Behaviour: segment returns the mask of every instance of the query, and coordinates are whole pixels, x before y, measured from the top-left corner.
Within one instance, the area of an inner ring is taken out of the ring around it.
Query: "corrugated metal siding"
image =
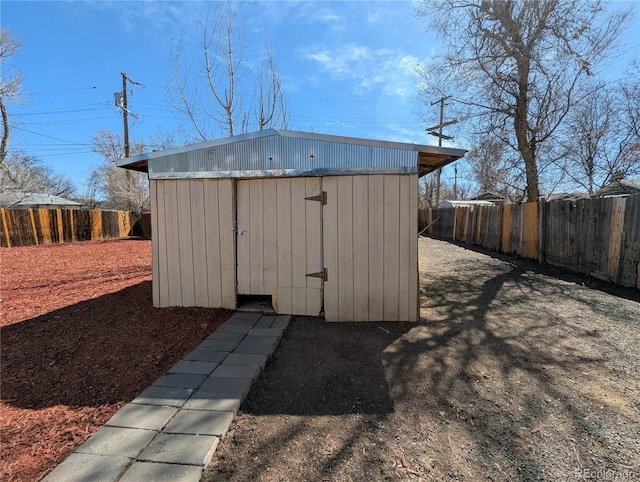
[[[278,136],[268,136],[171,154],[149,160],[149,175],[151,179],[207,177],[256,177],[331,174],[352,174],[359,171],[386,173],[417,173],[418,165],[418,153],[414,150],[334,142],[320,140]]]

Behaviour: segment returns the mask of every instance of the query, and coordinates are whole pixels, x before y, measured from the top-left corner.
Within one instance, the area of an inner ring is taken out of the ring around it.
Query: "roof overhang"
[[[447,152],[444,152],[439,148],[432,146],[421,146],[429,148],[419,152],[419,177],[421,177],[445,166],[461,158],[465,155],[466,151],[464,150],[445,148]],[[441,151],[434,151],[434,149],[438,149]]]

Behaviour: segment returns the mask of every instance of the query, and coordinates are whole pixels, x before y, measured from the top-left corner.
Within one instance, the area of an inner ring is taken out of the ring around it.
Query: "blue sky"
[[[16,64],[24,76],[23,102],[9,107],[14,120],[11,145],[39,158],[56,171],[66,174],[75,181],[81,191],[88,175],[102,160],[91,151],[90,137],[103,128],[122,134],[122,114],[114,105],[114,93],[122,90],[121,71],[143,86],[134,86],[129,96],[129,110],[139,116],[139,121],[130,118],[131,139],[146,139],[157,129],[175,129],[175,120],[165,100],[165,90],[171,75],[171,49],[184,34],[185,55],[200,54],[196,41],[197,26],[215,2],[171,1],[50,1],[44,2],[3,0],[0,4],[0,21],[22,44]],[[409,1],[366,1],[341,2],[319,1],[246,1],[244,11],[246,16],[247,58],[258,58],[265,34],[269,38],[277,65],[283,78],[291,116],[290,129],[349,136],[429,144],[436,144],[436,139],[425,134],[425,124],[419,119],[415,66],[427,60],[437,46],[434,38],[426,32],[426,21],[415,17],[414,4]],[[627,38],[638,47],[639,27]],[[438,123],[438,106],[433,106],[431,126]],[[462,138],[455,147],[468,147]]]

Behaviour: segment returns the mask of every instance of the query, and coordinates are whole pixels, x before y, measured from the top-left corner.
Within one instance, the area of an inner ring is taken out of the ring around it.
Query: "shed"
[[[117,163],[121,167],[147,172],[150,180],[152,230],[153,306],[192,306],[238,308],[238,298],[245,295],[272,297],[277,313],[316,316],[323,313],[327,321],[412,321],[418,318],[417,204],[418,200],[418,177],[463,157],[465,150],[279,130],[267,130],[128,158]]]

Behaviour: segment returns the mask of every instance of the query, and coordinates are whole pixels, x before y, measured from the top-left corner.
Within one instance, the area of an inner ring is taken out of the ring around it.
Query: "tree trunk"
[[[518,76],[519,76],[518,89],[514,114],[514,129],[517,141],[518,149],[521,155],[525,165],[526,181],[526,197],[528,202],[537,202],[539,198],[539,187],[537,162],[535,148],[535,139],[528,139],[528,120],[529,106],[528,102],[529,86],[529,72],[528,57],[524,55],[524,58],[519,59]]]
[[[2,140],[0,146],[0,166],[4,163],[6,157],[7,149],[8,142],[10,133],[9,128],[9,121],[8,116],[4,102],[4,100],[0,94],[0,109],[2,118],[3,128],[3,133]]]

